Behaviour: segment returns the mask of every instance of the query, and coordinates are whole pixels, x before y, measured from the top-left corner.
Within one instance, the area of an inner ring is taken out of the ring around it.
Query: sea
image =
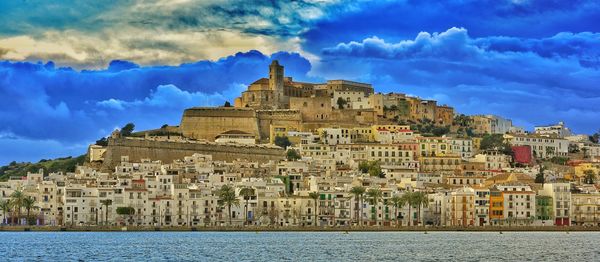
[[[0,232],[0,261],[600,261],[600,232],[404,232],[188,232]]]

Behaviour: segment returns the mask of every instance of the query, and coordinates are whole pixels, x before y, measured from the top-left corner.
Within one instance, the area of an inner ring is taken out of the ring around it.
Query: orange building
[[[490,189],[490,198],[489,219],[491,224],[495,221],[502,221],[504,218],[504,199],[503,192],[499,190],[495,187],[494,187]]]

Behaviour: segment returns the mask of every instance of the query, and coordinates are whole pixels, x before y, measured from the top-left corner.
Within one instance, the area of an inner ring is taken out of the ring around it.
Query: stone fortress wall
[[[256,111],[258,121],[259,125],[260,141],[265,143],[269,142],[270,134],[270,129],[271,125],[276,126],[286,126],[294,128],[297,130],[302,130],[302,119],[300,111],[296,110],[289,110],[285,109],[283,110],[260,110]]]
[[[273,160],[282,160],[285,156],[285,150],[275,146],[261,145],[219,144],[211,142],[189,141],[184,142],[162,141],[151,140],[139,138],[110,138],[106,153],[105,152],[103,166],[111,170],[120,162],[122,156],[129,156],[129,161],[138,162],[142,159],[160,160],[164,163],[170,163],[174,160],[178,159],[182,159],[195,153],[208,154],[212,155],[214,160],[227,161],[233,161],[238,159],[242,159],[264,163]]]
[[[185,110],[180,124],[180,129],[184,137],[195,139],[201,139],[210,141],[214,141],[217,136],[224,132],[232,130],[240,130],[254,135],[259,139],[261,138],[255,110],[250,108],[235,108],[231,107],[227,108],[223,107],[218,108],[200,107],[190,108]]]

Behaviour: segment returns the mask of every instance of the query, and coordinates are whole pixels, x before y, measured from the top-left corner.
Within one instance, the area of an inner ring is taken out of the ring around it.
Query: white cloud
[[[226,0],[200,2],[187,0],[167,1],[160,0],[123,4],[104,10],[98,10],[85,19],[73,23],[59,22],[47,25],[47,29],[33,30],[21,30],[21,34],[0,38],[0,59],[27,61],[51,60],[60,66],[70,66],[80,69],[97,69],[105,66],[113,59],[129,60],[141,65],[173,65],[207,59],[214,60],[238,52],[257,50],[263,53],[272,53],[283,50],[293,52],[301,51],[301,43],[298,38],[298,34],[306,30],[308,23],[325,16],[323,9],[338,3],[325,1],[258,3],[249,3],[244,1]],[[24,28],[36,21],[20,21]],[[95,8],[103,8],[99,5]]]
[[[214,60],[241,51],[257,50],[266,53],[272,53],[279,50],[300,50],[299,41],[295,38],[283,40],[268,36],[247,34],[239,32],[224,31],[180,32],[165,31],[159,32],[152,32],[130,27],[115,33],[108,31],[100,33],[87,33],[75,31],[50,31],[35,39],[28,36],[20,36],[0,39],[0,45],[5,51],[4,55],[0,54],[0,59],[17,60],[41,61],[51,60],[60,66],[71,66],[78,68],[95,69],[105,67],[111,60],[118,59],[132,61],[142,65],[152,65],[156,64],[173,65],[204,59]]]
[[[147,107],[167,109],[180,110],[191,107],[200,106],[219,106],[223,104],[223,101],[227,101],[230,97],[234,97],[238,95],[244,90],[246,86],[242,84],[233,84],[226,89],[218,93],[209,94],[201,92],[191,92],[179,89],[177,86],[171,85],[162,85],[157,87],[155,91],[151,92],[148,97],[141,100],[125,101],[111,98],[111,99],[100,101],[96,103],[99,106],[109,109],[122,110],[135,107]]]

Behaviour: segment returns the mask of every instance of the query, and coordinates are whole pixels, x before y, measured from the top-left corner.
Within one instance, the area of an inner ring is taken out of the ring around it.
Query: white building
[[[473,155],[473,143],[471,139],[465,138],[451,138],[448,140],[451,146],[452,152],[456,154],[461,156],[462,159],[467,159],[472,157]]]
[[[552,125],[542,126],[536,126],[535,129],[535,134],[541,135],[542,136],[553,137],[564,138],[568,136],[571,136],[572,134],[571,130],[567,127],[565,126],[564,122],[561,121],[556,124]]]
[[[525,135],[507,134],[503,136],[511,145],[516,146],[522,146],[520,145],[530,146],[532,151],[533,156],[544,159],[553,157],[557,156],[562,157],[568,156],[569,145],[569,141],[565,139],[546,137],[531,135]]]

